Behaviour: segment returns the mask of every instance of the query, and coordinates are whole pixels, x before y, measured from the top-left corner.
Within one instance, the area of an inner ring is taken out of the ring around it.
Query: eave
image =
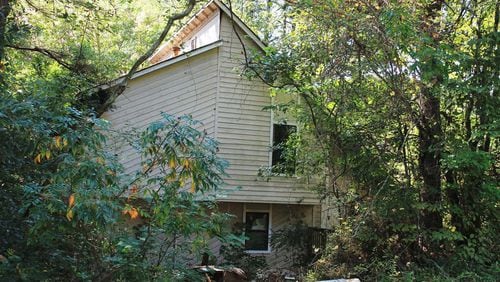
[[[221,39],[212,43],[190,51],[169,59],[161,62],[142,69],[138,71],[132,75],[132,79],[138,78],[158,70],[165,68],[169,66],[183,61],[191,57],[207,52],[211,50],[220,47],[223,43]],[[96,87],[99,90],[104,90],[114,86],[118,85],[124,81],[124,75],[105,84],[102,84]]]
[[[205,5],[179,30],[171,37],[171,39],[164,44],[153,54],[149,60],[152,64],[160,62],[162,57],[175,46],[179,46],[193,31],[202,25],[207,18],[211,17],[214,12],[218,9],[227,15],[236,25],[238,27],[246,33],[262,51],[266,46],[260,38],[235,14],[225,4],[218,0],[212,0]]]

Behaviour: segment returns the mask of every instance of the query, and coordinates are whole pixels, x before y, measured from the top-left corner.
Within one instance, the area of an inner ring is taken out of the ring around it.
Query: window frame
[[[269,167],[272,171],[273,163],[274,144],[274,129],[275,125],[280,125],[291,126],[295,127],[295,133],[299,133],[299,128],[297,124],[293,122],[288,122],[280,123],[274,122],[274,116],[273,113],[271,117],[270,136],[270,144],[269,163]],[[285,171],[283,172],[271,172],[274,173],[279,176],[295,176],[296,174],[296,166],[295,164],[293,172],[289,174]]]
[[[247,206],[245,203],[243,210],[243,221],[244,231],[243,229],[244,234],[246,233],[246,229],[247,213],[267,213],[268,215],[268,225],[267,236],[268,234],[267,243],[268,247],[267,250],[247,250],[245,246],[245,252],[249,254],[270,254],[272,251],[271,247],[272,225],[272,206],[270,203],[269,208],[265,209],[257,209],[247,208]]]
[[[275,116],[274,109],[270,109],[270,125],[269,134],[270,132],[269,139],[269,146],[268,165],[269,171],[272,175],[280,177],[296,177],[296,172],[297,168],[295,165],[295,168],[292,174],[289,174],[281,172],[276,173],[272,172],[273,153],[274,130],[274,124],[284,124],[288,125],[295,126],[296,130],[296,134],[300,132],[300,128],[298,123],[296,121],[292,121],[288,120],[288,118],[281,123],[277,122],[275,122]],[[275,97],[271,97],[271,104],[274,105],[275,101]],[[297,102],[300,103],[300,97],[297,98]]]

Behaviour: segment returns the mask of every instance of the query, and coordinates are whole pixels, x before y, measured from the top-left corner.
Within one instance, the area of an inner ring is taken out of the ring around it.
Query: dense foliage
[[[21,101],[3,101],[0,108],[2,132],[1,184],[2,262],[0,267],[2,279],[52,280],[61,279],[102,280],[125,278],[130,281],[157,278],[180,279],[189,273],[188,266],[193,258],[200,258],[203,251],[207,253],[207,240],[215,235],[226,241],[239,238],[224,235],[222,227],[227,215],[215,213],[215,203],[210,200],[199,202],[196,198],[219,187],[225,164],[216,158],[216,143],[193,128],[193,123],[187,116],[179,119],[165,115],[163,119],[151,125],[138,136],[127,136],[142,155],[142,170],[126,175],[112,153],[105,150],[106,123],[73,108],[51,109],[58,102],[32,98]],[[189,183],[191,189],[181,189]]]
[[[441,279],[464,278],[494,280],[498,277],[498,173],[499,70],[497,64],[499,60],[499,4],[491,1],[295,1],[289,6],[277,1],[258,1],[287,13],[291,28],[268,48],[266,56],[249,56],[248,74],[257,76],[272,86],[272,95],[295,97],[287,103],[274,105],[275,111],[284,109],[302,124],[295,139],[288,144],[291,152],[297,151],[297,173],[305,175],[322,175],[323,179],[318,188],[326,204],[335,210],[339,219],[324,255],[316,264],[316,273],[319,277],[356,276],[366,279],[378,279],[385,277],[419,279]],[[264,26],[260,29],[264,34],[268,29]]]
[[[316,187],[328,209],[335,210],[334,230],[325,248],[313,256],[322,255],[309,270],[308,279],[355,276],[368,280],[498,280],[498,234],[499,106],[499,4],[494,1],[282,1],[226,1],[270,43],[264,56],[248,53],[247,73],[267,82],[276,101],[288,101],[271,107],[297,119],[300,128],[287,144],[290,148],[286,154],[296,165],[296,174],[322,178]],[[110,280],[195,279],[187,267],[189,259],[206,251],[207,238],[214,235],[227,242],[239,241],[239,237],[225,234],[222,227],[226,215],[214,213],[215,202],[194,200],[218,188],[225,163],[217,159],[215,143],[196,129],[189,117],[175,118],[165,114],[149,127],[126,133],[110,133],[106,122],[98,118],[88,99],[94,97],[93,87],[128,72],[131,66],[159,42],[155,41],[163,25],[196,1],[66,1],[0,0],[0,227],[0,280]],[[142,170],[125,173],[106,143],[109,136],[129,142],[141,156]],[[303,237],[285,240],[303,227],[282,230],[284,241],[275,241],[276,247],[307,248]],[[261,267],[261,262],[230,247],[227,256],[251,269]],[[297,251],[297,261],[311,262]]]
[[[119,1],[1,1],[0,76],[0,281],[30,280],[63,281],[88,280],[94,281],[125,280],[141,281],[157,279],[170,280],[182,279],[197,280],[189,268],[195,258],[199,262],[210,238],[218,237],[224,242],[240,241],[238,237],[225,234],[222,227],[227,216],[216,212],[215,202],[207,195],[214,192],[221,183],[225,163],[216,157],[216,142],[194,128],[198,125],[188,117],[175,118],[165,114],[149,126],[128,132],[110,132],[108,122],[97,117],[87,98],[94,94],[93,86],[121,75],[148,49],[172,14],[191,6],[181,2],[167,2]],[[141,170],[126,173],[107,143],[109,138],[131,144],[141,158]],[[207,200],[197,201],[202,196]]]

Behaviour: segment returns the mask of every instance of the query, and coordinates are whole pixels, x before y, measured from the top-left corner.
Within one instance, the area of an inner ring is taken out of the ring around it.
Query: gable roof
[[[232,12],[232,10],[219,0],[212,0],[206,4],[182,27],[164,44],[152,55],[149,61],[154,64],[160,62],[163,56],[173,47],[178,45],[191,34],[192,31],[204,24],[206,19],[210,17],[218,10],[225,14],[242,30],[246,33],[259,48],[263,50],[267,46],[237,15]]]
[[[177,43],[176,38],[180,41],[190,34],[191,31],[203,24],[208,17],[218,9],[228,16],[235,25],[245,32],[252,41],[262,50],[267,46],[264,42],[235,14],[225,4],[218,0],[212,0],[206,4],[179,30],[164,44],[153,54],[149,60],[153,64],[148,67],[138,70],[132,75],[131,79],[133,79],[182,61],[192,56],[206,52],[222,45],[222,40],[216,41],[204,46],[194,49],[175,57],[165,60],[161,60],[164,54],[172,47],[174,43]],[[96,110],[98,116],[102,115],[111,104],[106,105],[109,99],[113,99],[112,104],[117,96],[121,95],[126,86],[120,84],[125,80],[125,76],[121,76],[106,83],[101,84],[94,87],[90,96],[85,99],[87,104],[93,105]],[[119,91],[117,95],[112,94],[113,91]]]
[[[202,53],[222,45],[221,39],[205,46],[202,46],[180,55],[166,60],[160,60],[162,55],[166,52],[176,43],[187,37],[191,31],[204,23],[203,20],[207,19],[211,14],[215,12],[218,8],[231,19],[232,19],[237,26],[244,31],[262,51],[267,45],[235,14],[225,4],[218,0],[211,0],[206,4],[184,25],[177,32],[172,35],[168,41],[158,48],[158,50],[153,54],[149,60],[153,64],[141,69],[132,75],[132,79],[139,77],[188,58],[188,57]],[[123,80],[123,75],[107,83],[96,86],[96,89],[102,90],[118,84]],[[153,61],[154,58],[159,58],[155,61]],[[183,38],[177,40],[175,38]]]

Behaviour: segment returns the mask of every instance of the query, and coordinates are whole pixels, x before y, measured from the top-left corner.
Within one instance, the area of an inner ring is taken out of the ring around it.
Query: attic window
[[[196,47],[200,47],[206,45],[207,45],[218,40],[219,38],[219,17],[216,16],[209,22],[196,34],[198,46]]]
[[[219,16],[215,16],[200,29],[197,32],[193,33],[191,38],[185,41],[184,50],[186,52],[207,45],[216,41],[219,39]]]

